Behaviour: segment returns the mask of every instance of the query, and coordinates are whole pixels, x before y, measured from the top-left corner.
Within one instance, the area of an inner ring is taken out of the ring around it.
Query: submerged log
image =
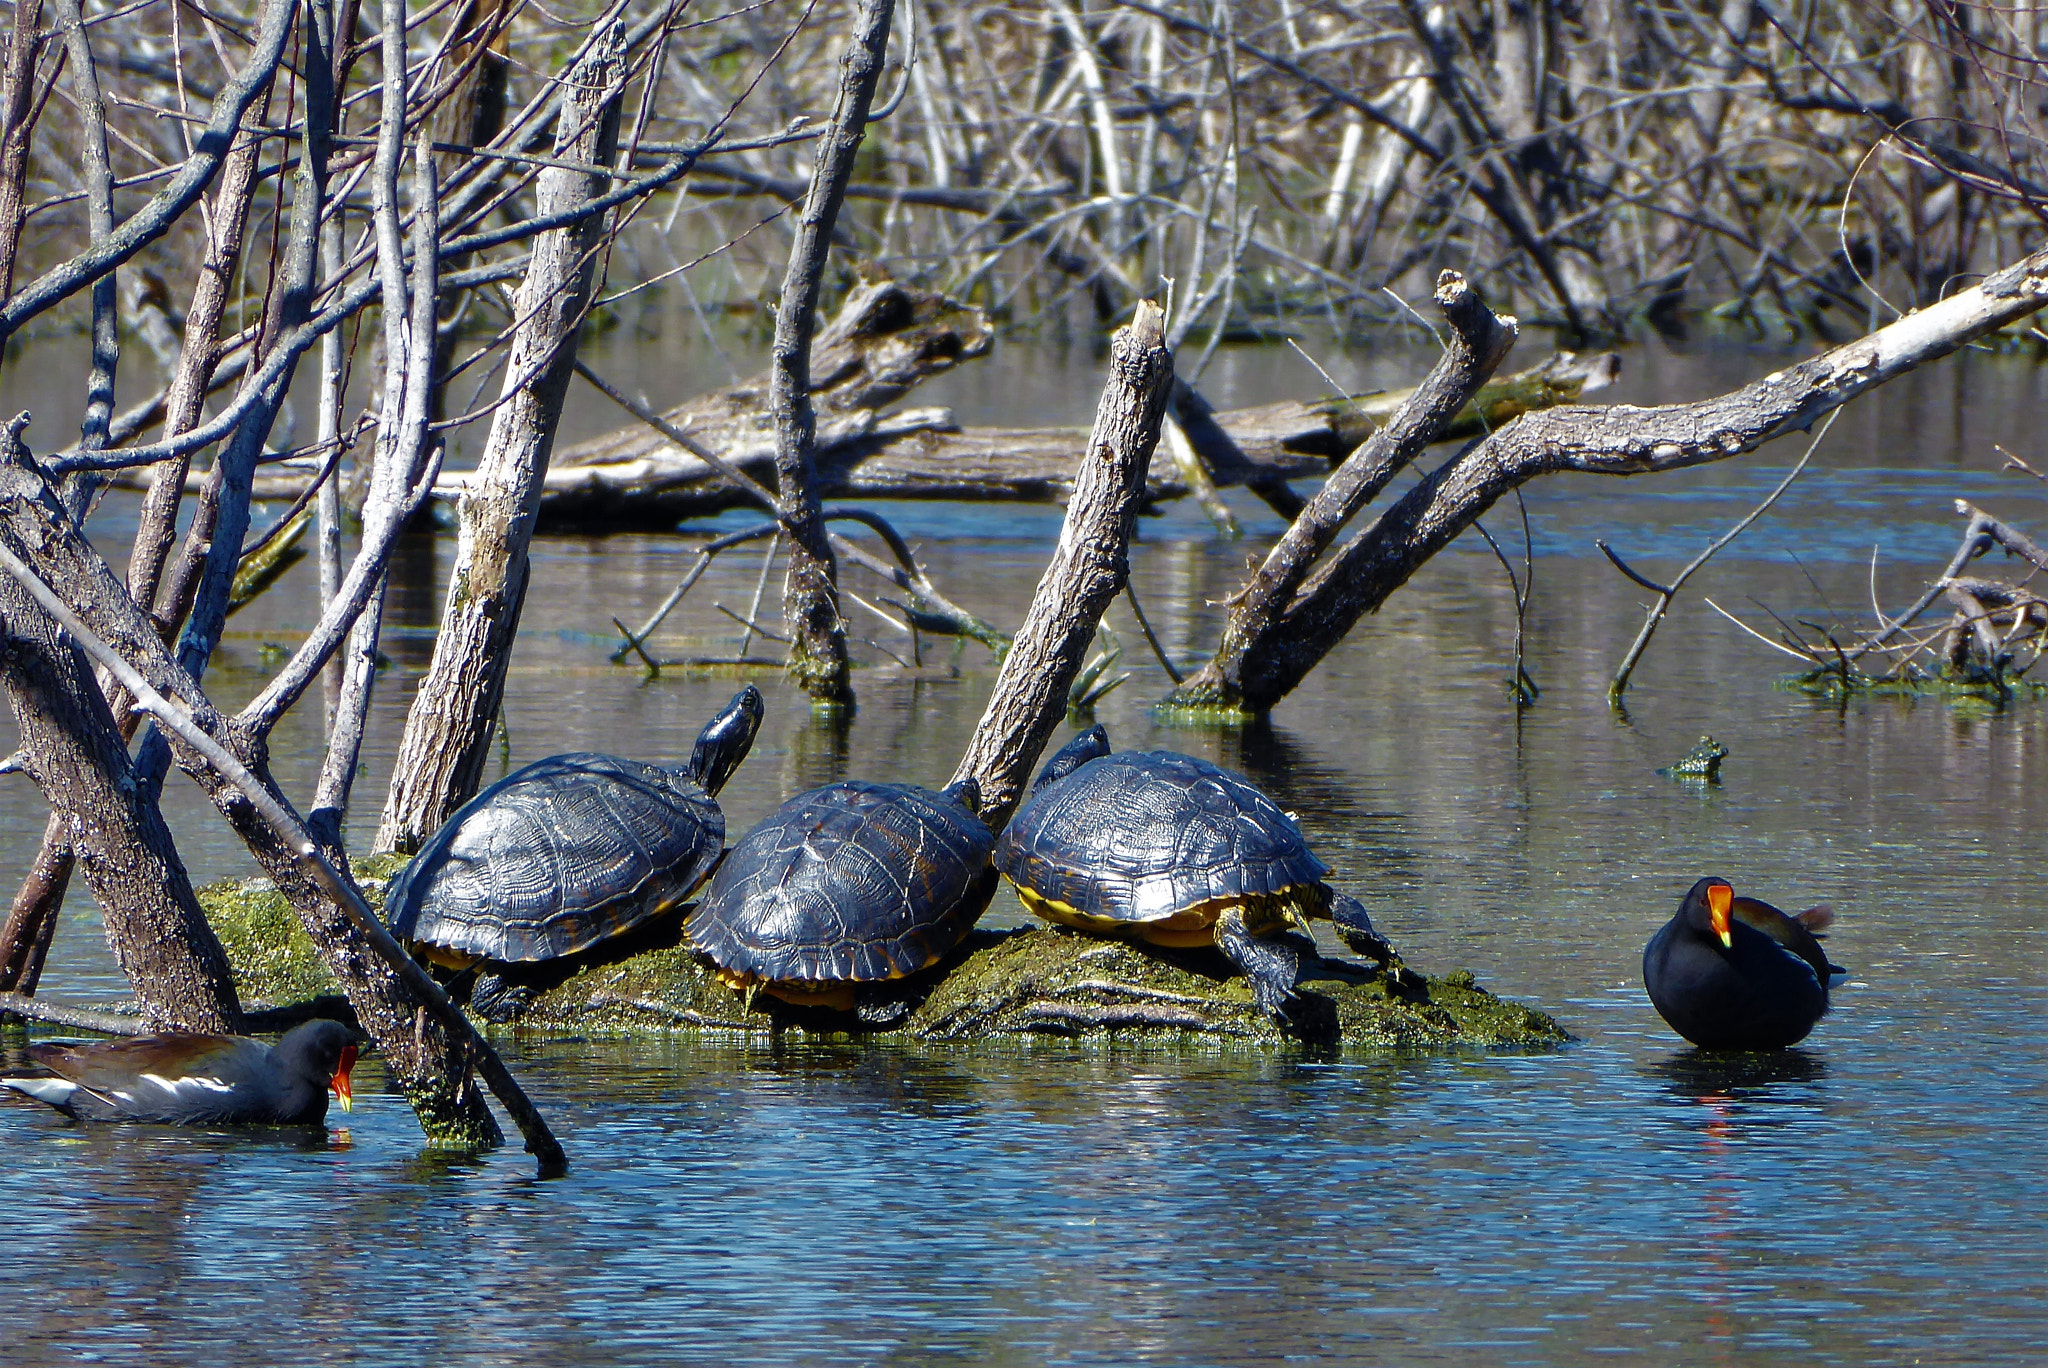
[[[1037,1036],[1087,1040],[1138,1040],[1269,1049],[1299,1042],[1259,1012],[1244,978],[1216,951],[1173,951],[1097,939],[1053,928],[976,931],[937,969],[904,981],[881,1019],[864,1022],[851,1014],[794,1008],[762,993],[750,1008],[680,941],[680,918],[670,918],[612,947],[620,959],[564,966],[517,1017],[518,1029],[548,1035],[640,1036],[702,1030],[763,1035],[789,1031],[835,1036],[860,1031],[916,1040],[957,1042]],[[1561,1044],[1571,1037],[1552,1017],[1484,991],[1467,971],[1453,971],[1400,989],[1389,985],[1376,967],[1333,955],[1307,963],[1302,982],[1310,1041],[1351,1051],[1542,1046]],[[268,879],[209,884],[199,895],[229,952],[244,998],[284,1009],[335,991],[325,966]],[[380,905],[385,883],[370,871],[395,872],[401,862],[356,867],[365,895]]]

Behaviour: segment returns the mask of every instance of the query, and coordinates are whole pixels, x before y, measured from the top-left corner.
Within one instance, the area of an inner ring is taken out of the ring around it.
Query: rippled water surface
[[[1119,746],[1174,746],[1246,770],[1278,795],[1410,959],[1433,973],[1468,965],[1488,987],[1553,1011],[1580,1039],[1541,1054],[1387,1058],[1089,1048],[1049,1040],[961,1049],[724,1040],[506,1042],[573,1156],[568,1179],[540,1183],[516,1148],[473,1161],[433,1156],[372,1061],[358,1072],[358,1108],[322,1134],[247,1136],[76,1127],[27,1102],[0,1103],[5,1363],[1133,1362],[1968,1363],[2040,1361],[2048,1341],[2042,857],[2048,826],[2048,702],[1995,711],[1930,701],[1827,704],[1773,687],[1784,661],[1702,605],[1702,594],[1750,620],[1868,621],[1871,590],[1896,611],[1952,553],[1961,496],[2048,533],[2048,489],[1998,471],[1992,443],[2040,457],[2044,377],[2025,364],[1973,358],[1915,376],[1851,409],[1787,502],[1693,582],[1616,717],[1601,696],[1643,598],[1591,552],[1603,536],[1650,574],[1668,574],[1766,492],[1797,452],[1791,441],[1734,464],[1644,481],[1548,480],[1529,489],[1536,581],[1528,644],[1542,699],[1518,721],[1504,691],[1513,600],[1484,546],[1460,542],[1362,628],[1264,728],[1222,734],[1162,727],[1144,707],[1167,687],[1120,604],[1110,613],[1135,676],[1099,712]],[[675,671],[652,683],[608,662],[610,615],[641,616],[689,562],[689,539],[636,536],[542,543],[508,700],[505,768],[572,746],[678,758],[734,680]],[[1829,900],[1841,914],[1829,951],[1855,975],[1805,1047],[1737,1066],[1696,1057],[1660,1023],[1639,988],[1640,947],[1705,872],[1792,906]],[[985,652],[930,645],[915,677],[866,648],[852,728],[820,726],[769,671],[770,722],[723,799],[737,830],[798,789],[844,775],[942,782],[980,711],[993,673]],[[1057,509],[892,508],[950,594],[1000,623],[1018,619],[1058,524]],[[1145,605],[1181,657],[1213,643],[1221,600],[1275,521],[1247,503],[1248,542],[1224,544],[1188,509],[1145,522],[1133,561]],[[445,577],[450,540],[415,539],[401,562],[357,829],[367,837]],[[1087,412],[1097,380],[1091,361],[1018,355],[941,395],[970,417]],[[247,696],[313,613],[305,568],[236,621],[210,684],[226,700]],[[84,1003],[122,995],[87,898],[74,895],[43,991]],[[1632,355],[1628,399],[1707,394],[1783,362],[1766,356]],[[747,552],[707,576],[664,651],[730,654],[738,641],[708,604],[745,607],[760,564]],[[174,827],[200,879],[253,869],[187,784],[173,781]],[[41,803],[19,776],[0,781],[0,875],[17,878],[41,829]],[[1263,352],[1229,360],[1227,403],[1316,390]],[[1685,787],[1655,774],[1709,730],[1733,749],[1720,787]],[[317,762],[317,708],[278,734],[279,777],[304,796]],[[1345,380],[1409,374],[1413,356],[1360,364]],[[116,501],[101,515],[109,548],[133,513]],[[1520,523],[1500,508],[1488,526],[1512,548]]]

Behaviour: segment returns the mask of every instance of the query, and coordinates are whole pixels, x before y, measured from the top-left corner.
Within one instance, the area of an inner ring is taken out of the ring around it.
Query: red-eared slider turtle
[[[488,969],[471,991],[471,1003],[488,1016],[515,1013],[529,994],[507,986],[506,979],[532,978],[518,967],[556,962],[626,933],[684,902],[719,862],[725,835],[724,815],[713,797],[746,756],[766,710],[759,691],[749,684],[700,732],[690,762],[679,770],[587,751],[557,755],[530,764],[478,794],[437,831],[389,888],[385,915],[392,932],[439,965],[459,969],[481,963]]]
[[[1166,751],[1111,753],[1104,728],[1095,726],[1057,753],[1040,773],[1031,796],[996,843],[994,866],[1014,883],[1026,908],[1051,921],[1095,934],[1130,938],[1166,947],[1215,946],[1249,978],[1260,1009],[1284,1023],[1306,947],[1286,930],[1317,917],[1331,918],[1350,947],[1380,962],[1397,982],[1407,973],[1357,901],[1326,886],[1327,866],[1311,852],[1295,820],[1245,778],[1194,757]]]
[[[984,910],[998,879],[988,863],[994,836],[978,816],[980,789],[971,779],[938,792],[912,786],[846,781],[797,794],[736,842],[686,924],[687,939],[717,968],[720,980],[749,998],[762,991],[794,1004],[848,1010],[866,1006],[860,989],[928,969],[954,949]],[[878,1023],[888,1019],[879,1007],[871,1014]]]

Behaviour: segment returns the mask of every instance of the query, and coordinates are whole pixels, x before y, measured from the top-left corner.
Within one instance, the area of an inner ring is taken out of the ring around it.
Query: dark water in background
[[[1867,622],[1873,543],[1878,593],[1896,611],[1952,553],[1958,495],[2048,532],[2048,488],[1997,471],[1994,441],[2042,465],[2043,372],[1977,357],[1909,377],[1851,408],[1785,503],[1697,578],[1639,673],[1624,720],[1601,697],[1643,598],[1591,552],[1605,536],[1652,575],[1668,573],[1763,495],[1797,454],[1798,439],[1734,464],[1648,480],[1550,479],[1528,491],[1538,556],[1529,650],[1543,699],[1517,722],[1504,691],[1514,612],[1500,569],[1475,541],[1437,558],[1261,729],[1224,733],[1165,729],[1144,708],[1167,687],[1120,604],[1111,613],[1135,677],[1099,710],[1119,746],[1171,745],[1244,769],[1275,791],[1411,960],[1433,972],[1469,965],[1488,986],[1555,1012],[1581,1040],[1549,1054],[1309,1061],[1284,1055],[1014,1045],[518,1042],[507,1048],[572,1153],[571,1177],[539,1184],[516,1148],[472,1162],[423,1154],[412,1116],[366,1064],[347,1124],[306,1139],[79,1129],[30,1104],[0,1104],[1,1362],[173,1363],[925,1362],[1322,1362],[1983,1363],[2048,1357],[2041,871],[2048,812],[2048,704],[1994,712],[1927,701],[1823,704],[1772,686],[1787,664],[1704,607]],[[643,615],[688,563],[688,541],[637,536],[543,542],[507,701],[506,767],[571,747],[677,758],[735,680],[612,667],[608,617]],[[1640,946],[1704,872],[1788,904],[1835,903],[1834,957],[1856,973],[1809,1044],[1745,1075],[1702,1063],[1661,1025],[1639,989]],[[926,645],[934,669],[912,679],[871,650],[852,729],[825,728],[768,672],[769,724],[723,800],[737,830],[792,791],[846,774],[941,782],[978,716],[993,674],[985,651]],[[893,507],[947,592],[999,623],[1018,620],[1059,522],[1057,509]],[[1206,649],[1243,561],[1275,521],[1242,503],[1251,538],[1230,546],[1184,507],[1142,524],[1136,583],[1173,652]],[[407,548],[358,813],[371,826],[452,549],[448,539]],[[938,392],[974,421],[1085,419],[1100,377],[1091,359],[1015,352],[948,380]],[[236,620],[209,686],[230,702],[258,686],[264,642],[292,642],[313,616],[307,568]],[[1782,363],[1777,357],[1632,353],[1625,399],[1709,394]],[[45,990],[75,1002],[120,995],[87,898],[72,899]],[[760,564],[745,552],[705,578],[666,653],[708,653],[738,644],[709,603],[744,608]],[[1291,353],[1225,352],[1206,387],[1227,404],[1320,388]],[[173,825],[199,879],[253,868],[187,783],[172,781]],[[0,883],[16,879],[42,827],[41,803],[20,777],[0,781]],[[1707,730],[1733,749],[1722,786],[1700,791],[1655,775]],[[607,365],[660,396],[690,390],[658,352],[612,337]],[[317,762],[317,708],[277,735],[279,777],[303,798]],[[1427,360],[1404,352],[1339,370],[1345,383],[1399,381]],[[132,512],[111,505],[101,537],[111,549]],[[1512,545],[1519,525],[1497,509],[1488,525]]]

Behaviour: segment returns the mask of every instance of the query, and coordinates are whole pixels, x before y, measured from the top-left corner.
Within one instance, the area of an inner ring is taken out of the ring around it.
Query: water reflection
[[[1774,1085],[1818,1083],[1826,1078],[1829,1068],[1823,1056],[1798,1047],[1775,1051],[1739,1052],[1688,1050],[1657,1062],[1653,1067],[1675,1097],[1705,1102],[1733,1099],[1770,1101],[1779,1096],[1769,1091]]]

